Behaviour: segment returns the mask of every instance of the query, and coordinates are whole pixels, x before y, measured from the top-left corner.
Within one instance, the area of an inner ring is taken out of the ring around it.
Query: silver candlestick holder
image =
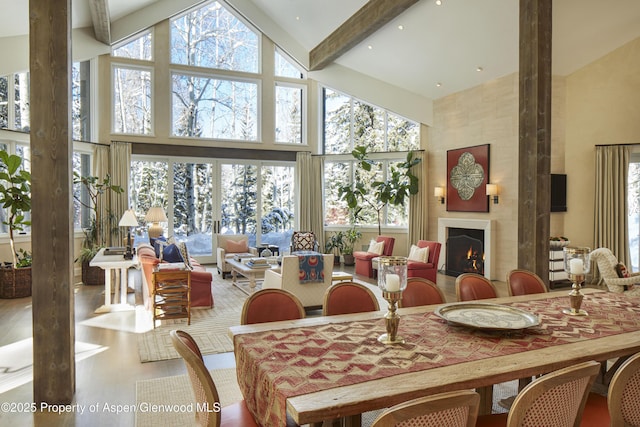
[[[378,285],[382,291],[383,298],[389,303],[387,312],[384,317],[386,325],[386,333],[381,335],[377,340],[385,344],[401,344],[406,343],[404,339],[397,335],[400,320],[400,316],[397,313],[397,304],[402,298],[402,293],[406,287],[407,283],[407,258],[403,257],[380,257],[378,271]]]
[[[572,289],[569,293],[570,305],[570,309],[562,309],[562,313],[574,316],[586,316],[589,314],[584,310],[581,307],[584,296],[581,292],[582,284],[585,280],[585,275],[590,271],[590,248],[586,247],[565,247],[563,250],[565,271],[567,272],[572,283]]]

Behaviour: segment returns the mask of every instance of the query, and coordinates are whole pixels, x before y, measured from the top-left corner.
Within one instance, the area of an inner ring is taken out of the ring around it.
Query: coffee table
[[[231,266],[232,284],[244,292],[249,295],[256,291],[257,280],[263,280],[265,271],[271,269],[277,271],[281,270],[279,264],[269,264],[269,267],[257,267],[259,268],[252,267],[241,261],[237,261],[234,259],[227,259],[227,263]],[[238,275],[248,279],[249,286],[249,290],[245,289],[238,280]]]

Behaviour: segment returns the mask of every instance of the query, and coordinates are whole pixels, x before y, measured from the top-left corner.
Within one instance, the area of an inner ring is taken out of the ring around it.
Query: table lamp
[[[148,234],[149,238],[157,238],[162,235],[163,231],[163,227],[158,223],[169,221],[162,207],[157,206],[155,207],[151,207],[147,212],[145,216],[145,221],[150,224],[148,230]]]
[[[129,260],[133,258],[132,248],[131,233],[131,227],[137,227],[138,223],[135,212],[131,209],[125,211],[120,220],[118,225],[121,227],[128,227],[126,251],[123,258]]]

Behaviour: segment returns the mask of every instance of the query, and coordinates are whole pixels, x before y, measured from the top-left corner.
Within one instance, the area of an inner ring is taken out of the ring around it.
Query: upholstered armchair
[[[334,256],[333,254],[322,254],[324,282],[309,282],[301,283],[299,278],[300,268],[298,256],[294,255],[287,256],[283,256],[280,272],[270,270],[266,270],[262,289],[274,288],[287,290],[297,297],[305,308],[317,308],[322,307],[324,295],[327,288],[331,287]]]
[[[372,259],[381,256],[392,256],[395,239],[392,237],[382,236],[378,236],[376,240],[377,244],[382,242],[382,250],[378,252],[371,252],[373,244],[371,245],[367,251],[358,251],[354,252],[355,264],[355,270],[356,274],[363,275],[373,279],[374,276],[372,264]]]
[[[590,255],[591,260],[595,261],[599,272],[602,279],[606,285],[609,291],[617,293],[623,293],[626,295],[640,296],[640,273],[629,273],[627,277],[619,277],[616,267],[619,263],[618,259],[613,254],[609,248],[599,248],[592,251]]]
[[[423,251],[418,250],[417,253],[424,253],[424,248],[429,248],[426,260],[413,257],[412,256],[411,252],[407,263],[408,277],[422,277],[436,283],[438,264],[441,247],[441,243],[434,241],[419,240],[415,246]]]
[[[223,234],[217,236],[218,245],[217,252],[217,268],[220,275],[225,279],[231,272],[231,266],[225,261],[229,258],[232,258],[238,254],[247,255],[258,256],[258,250],[254,247],[248,247],[249,236],[244,234],[235,234],[221,235]]]

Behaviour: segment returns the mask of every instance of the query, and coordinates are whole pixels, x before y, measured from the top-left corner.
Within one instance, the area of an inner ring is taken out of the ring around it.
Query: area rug
[[[146,362],[172,359],[180,357],[172,345],[169,332],[174,329],[184,330],[195,339],[203,355],[233,351],[233,344],[229,336],[229,327],[240,324],[240,316],[243,304],[247,295],[227,281],[214,274],[213,281],[214,307],[210,309],[204,308],[195,308],[191,310],[191,324],[187,325],[186,319],[179,319],[163,321],[156,328],[138,336],[138,349],[141,362]]]
[[[187,426],[196,425],[193,413],[185,411],[195,400],[187,375],[181,375],[149,380],[141,380],[136,382],[136,403],[138,408],[151,408],[155,410],[136,411],[136,427],[154,427],[160,425]],[[210,370],[220,398],[220,403],[222,408],[244,399],[237,383],[235,368]],[[517,381],[512,381],[494,386],[494,400],[493,413],[508,412],[497,404],[500,400],[517,393]],[[363,413],[362,418],[362,427],[370,426],[382,410]]]

